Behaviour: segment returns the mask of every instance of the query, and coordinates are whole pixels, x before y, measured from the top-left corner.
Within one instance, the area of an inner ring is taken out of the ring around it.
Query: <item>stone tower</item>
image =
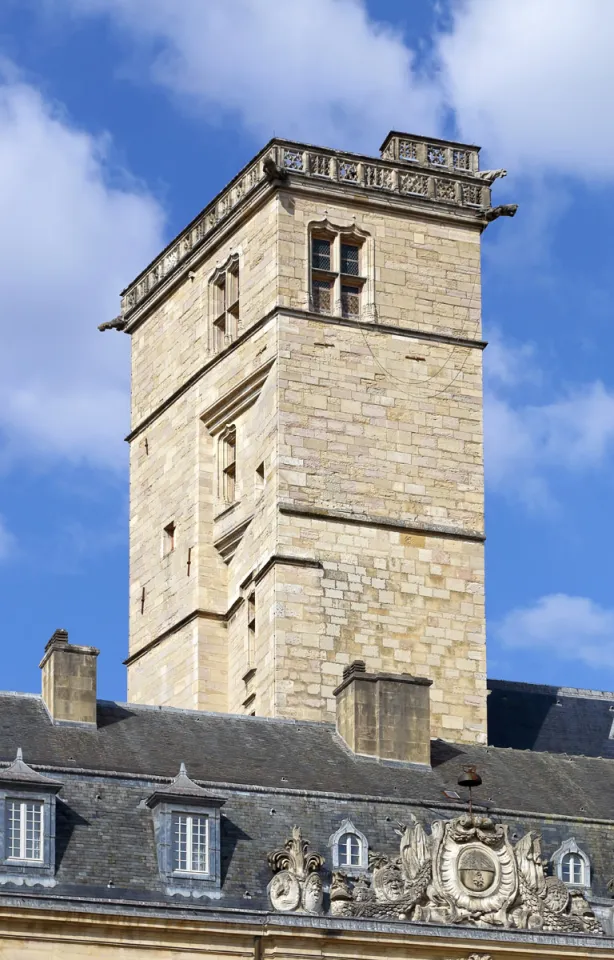
[[[318,720],[334,720],[334,690],[351,660],[364,660],[369,671],[405,672],[431,678],[432,735],[468,742],[484,741],[486,705],[483,564],[482,355],[480,320],[480,235],[492,212],[489,176],[479,176],[477,147],[391,132],[378,159],[276,139],[270,142],[124,292],[121,317],[112,323],[132,336],[129,697],[132,701],[226,712]]]

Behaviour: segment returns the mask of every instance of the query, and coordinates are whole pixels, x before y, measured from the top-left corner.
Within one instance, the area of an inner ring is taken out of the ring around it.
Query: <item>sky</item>
[[[610,546],[614,541],[614,447],[613,294],[614,115],[608,100],[614,85],[614,4],[607,0],[366,0],[32,0],[0,0],[0,621],[3,632],[0,689],[39,691],[38,664],[47,640],[58,626],[68,630],[72,642],[99,646],[99,696],[124,700],[127,645],[127,444],[129,417],[129,338],[95,329],[119,312],[119,292],[272,135],[373,154],[390,128],[481,144],[481,167],[509,170],[494,186],[496,202],[520,204],[516,219],[493,222],[483,235],[483,309],[485,356],[487,630],[490,677],[614,690],[614,603]]]

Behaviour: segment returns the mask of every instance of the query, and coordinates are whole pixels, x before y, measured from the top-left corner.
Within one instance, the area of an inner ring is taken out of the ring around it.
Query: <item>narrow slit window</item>
[[[10,800],[7,804],[7,839],[8,859],[12,860],[43,861],[43,804],[39,802],[33,802]]]
[[[213,330],[213,345],[215,350],[221,350],[238,335],[239,319],[239,264],[238,259],[235,255],[225,266],[218,271],[211,282],[212,290]]]
[[[163,528],[163,554],[166,556],[175,550],[176,526],[174,522],[172,522]]]
[[[256,492],[258,496],[264,489],[265,483],[265,465],[264,461],[257,466],[256,471],[256,476],[255,480]]]
[[[231,340],[235,338],[238,332],[239,316],[239,269],[238,262],[231,265],[227,272],[227,309],[229,333]]]
[[[172,817],[172,839],[173,871],[183,873],[209,874],[209,840],[208,817],[178,813],[174,813]]]
[[[255,658],[256,624],[256,600],[255,593],[251,593],[247,602],[247,616],[248,620],[247,627],[247,657],[248,667],[253,666]]]
[[[231,428],[222,439],[222,492],[223,498],[226,502],[231,503],[235,502],[236,490],[236,430]]]

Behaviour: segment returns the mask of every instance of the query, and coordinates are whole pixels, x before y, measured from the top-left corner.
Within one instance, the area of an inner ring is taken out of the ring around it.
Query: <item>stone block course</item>
[[[355,194],[327,199],[281,190],[248,217],[146,318],[133,334],[133,434],[131,446],[131,579],[130,696],[138,700],[317,720],[332,719],[335,687],[345,663],[359,656],[373,672],[407,670],[433,679],[431,723],[433,736],[454,728],[459,739],[482,740],[485,735],[482,408],[478,224],[443,223],[357,202]],[[374,313],[360,324],[335,322],[309,313],[309,224],[322,221],[359,228],[372,244]],[[240,264],[239,340],[217,353],[213,342],[210,279],[215,268],[237,251]],[[219,427],[206,428],[208,413],[221,403],[237,431],[236,503],[224,505],[220,496]],[[234,399],[264,364],[271,364],[257,395],[244,410]],[[176,547],[169,556],[162,555],[161,530],[171,521],[176,524]],[[256,597],[256,638],[248,636],[247,598]],[[265,462],[266,482],[255,479],[259,463]]]

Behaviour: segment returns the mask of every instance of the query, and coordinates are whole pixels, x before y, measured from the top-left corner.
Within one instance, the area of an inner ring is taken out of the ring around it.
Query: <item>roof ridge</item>
[[[492,678],[488,678],[487,685],[495,684],[497,688],[505,688],[512,689],[519,688],[528,690],[549,692],[556,696],[561,696],[579,699],[591,699],[608,700],[614,702],[614,691],[597,690],[586,688],[578,688],[563,686],[558,686],[554,684],[546,684],[532,683],[528,681],[506,680]]]

